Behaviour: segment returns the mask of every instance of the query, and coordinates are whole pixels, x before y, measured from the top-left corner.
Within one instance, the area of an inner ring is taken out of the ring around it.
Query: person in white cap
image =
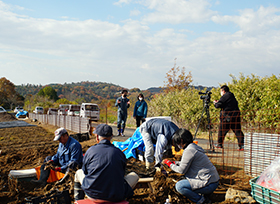
[[[133,196],[133,189],[136,185],[138,181],[139,177],[136,173],[132,172],[125,176],[126,164],[126,159],[124,153],[110,142],[112,138],[113,134],[112,128],[106,124],[99,124],[94,132],[98,143],[88,149],[84,156],[82,169],[80,169],[76,172],[74,182],[74,199],[79,200],[83,199],[86,194],[89,199],[97,203],[112,202],[120,202],[127,198]]]
[[[65,128],[60,128],[55,131],[55,134],[54,141],[60,141],[57,152],[55,155],[46,157],[43,164],[41,165],[40,172],[41,172],[39,180],[32,180],[33,183],[36,183],[42,187],[46,185],[50,173],[50,169],[45,169],[46,164],[50,164],[51,162],[55,167],[56,165],[55,171],[59,171],[63,173],[65,173],[69,168],[75,170],[81,167],[82,163],[83,155],[81,144],[76,140],[70,136],[69,135]]]

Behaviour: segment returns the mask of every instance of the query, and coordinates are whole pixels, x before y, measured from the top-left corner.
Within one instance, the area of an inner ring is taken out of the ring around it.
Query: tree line
[[[123,87],[109,83],[97,82],[83,82],[67,84],[51,84],[46,86],[36,85],[26,85],[16,86],[11,82],[4,78],[0,78],[0,105],[10,107],[16,104],[23,104],[26,110],[32,110],[38,105],[43,106],[46,110],[51,107],[57,107],[61,104],[79,104],[83,102],[88,102],[97,103],[101,109],[101,121],[105,122],[108,118],[108,122],[114,123],[117,118],[115,103],[116,98],[121,95],[120,93]],[[200,98],[199,91],[212,91],[209,109],[212,123],[218,122],[219,118],[219,109],[214,108],[213,101],[220,99],[220,84],[216,87],[205,87],[201,86],[195,87],[191,85],[192,79],[191,72],[187,73],[184,68],[182,69],[174,66],[166,75],[167,80],[164,87],[141,90],[137,88],[129,89],[129,98],[132,104],[128,114],[128,123],[135,124],[132,118],[133,106],[137,100],[138,93],[143,93],[148,104],[148,117],[159,116],[171,116],[173,120],[182,127],[190,129],[194,129],[197,125],[204,107],[204,101]],[[231,75],[232,80],[226,83],[237,98],[241,112],[243,121],[256,125],[261,124],[273,129],[277,129],[279,125],[280,110],[279,106],[280,96],[280,81],[279,76],[273,75],[272,76],[260,77],[253,74],[245,76],[241,73],[238,77]],[[201,127],[206,127],[206,117],[203,117]],[[105,113],[107,118],[105,120]]]

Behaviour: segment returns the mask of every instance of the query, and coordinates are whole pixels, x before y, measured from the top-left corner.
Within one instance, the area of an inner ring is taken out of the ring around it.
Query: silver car
[[[6,111],[1,105],[0,108],[0,113],[5,113]]]

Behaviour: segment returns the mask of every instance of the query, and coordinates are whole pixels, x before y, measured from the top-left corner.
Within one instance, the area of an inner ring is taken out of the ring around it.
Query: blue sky
[[[142,89],[153,87],[163,86],[166,74],[174,65],[186,68],[187,72],[191,71],[193,78],[193,85],[216,86],[231,81],[230,73],[238,78],[241,72],[246,76],[253,74],[263,77],[274,75],[279,76],[280,52],[280,1],[272,0],[221,1],[203,0],[105,0],[58,1],[50,0],[0,0],[0,63],[1,77],[5,77],[16,85],[25,84],[34,84],[67,83],[85,81],[92,81],[113,83],[128,88],[136,87]]]

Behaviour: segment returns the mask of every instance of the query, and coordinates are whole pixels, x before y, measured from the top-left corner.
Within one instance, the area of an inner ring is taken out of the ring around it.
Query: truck
[[[79,116],[80,115],[80,111],[81,105],[76,105],[73,104],[69,105],[69,107],[67,113],[68,116]]]
[[[97,104],[91,103],[82,103],[80,109],[80,117],[87,117],[95,121],[98,121],[100,118],[100,110]]]
[[[69,106],[71,104],[60,104],[58,110],[58,115],[67,115],[67,110],[68,112]]]

